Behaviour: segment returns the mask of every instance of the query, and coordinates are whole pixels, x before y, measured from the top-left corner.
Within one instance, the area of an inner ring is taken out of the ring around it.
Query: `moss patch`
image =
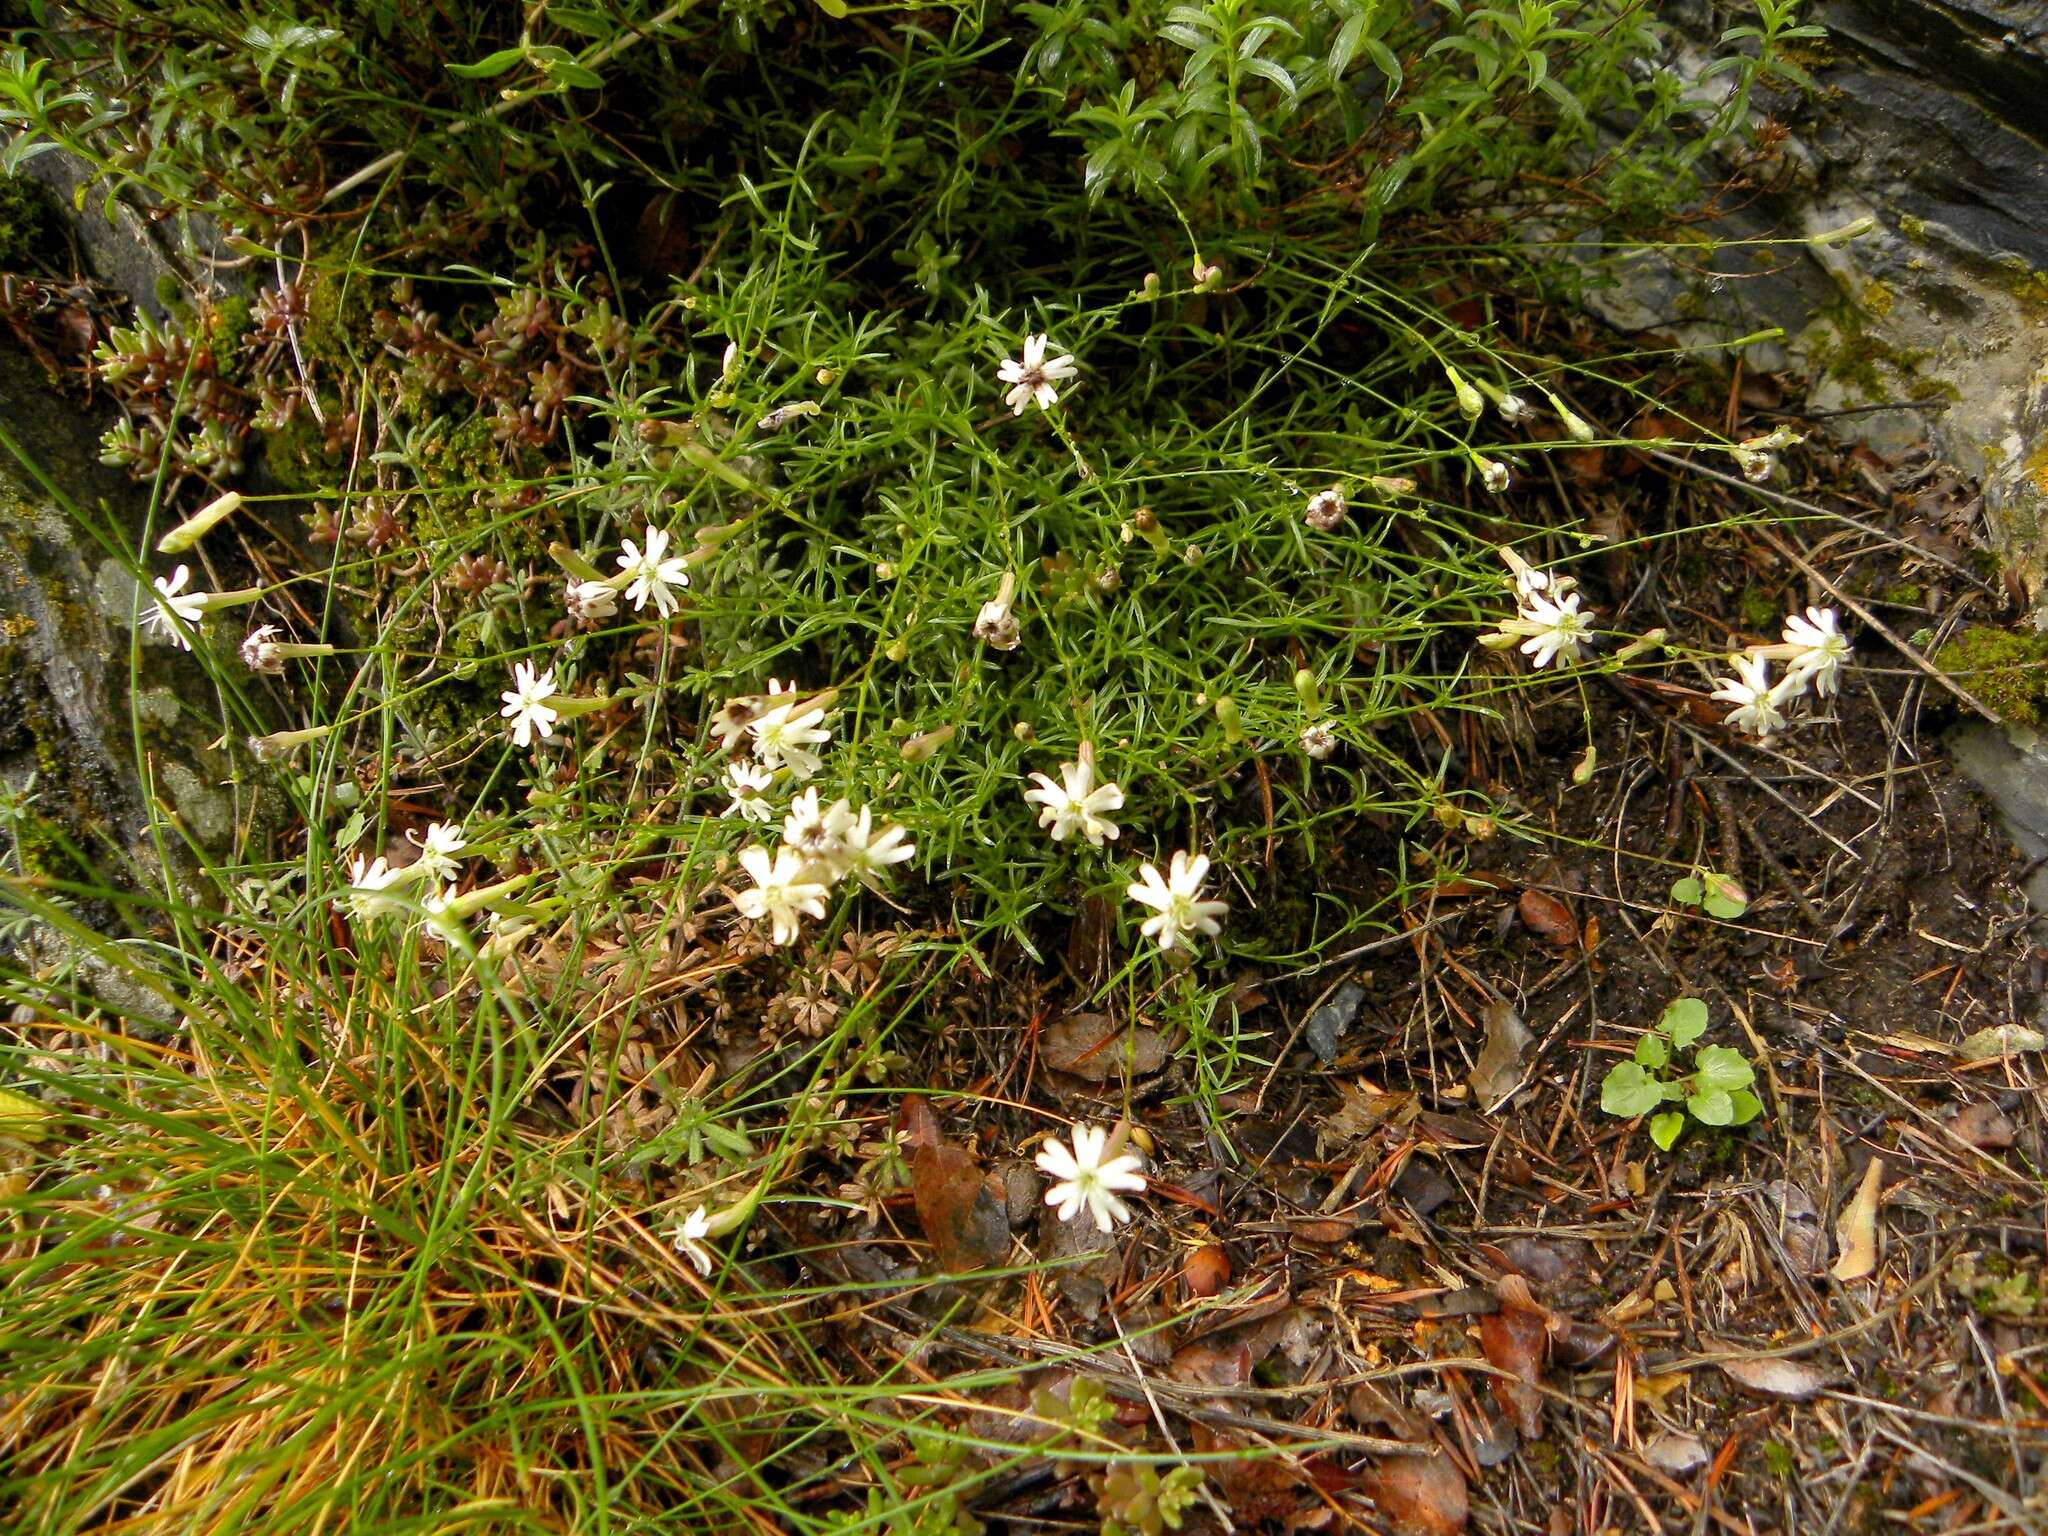
[[[1934,655],[1933,662],[2008,722],[2037,726],[2043,721],[2043,704],[2048,701],[2048,635],[1982,626],[1962,632]]]
[[[19,271],[32,267],[38,252],[50,249],[56,229],[47,192],[39,183],[25,177],[0,175],[0,269]]]

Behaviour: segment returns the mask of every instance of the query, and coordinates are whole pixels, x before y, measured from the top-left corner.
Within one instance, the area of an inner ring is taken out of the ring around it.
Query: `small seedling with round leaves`
[[[1684,996],[1668,1006],[1655,1027],[1640,1038],[1632,1058],[1610,1068],[1603,1081],[1602,1109],[1624,1119],[1650,1114],[1650,1135],[1659,1148],[1669,1151],[1685,1128],[1688,1116],[1704,1125],[1733,1126],[1747,1123],[1761,1112],[1761,1103],[1753,1091],[1754,1067],[1739,1051],[1725,1046],[1698,1046],[1708,1025],[1708,1009],[1702,1000]],[[1690,1071],[1678,1065],[1681,1054],[1693,1051]],[[1666,1103],[1680,1104],[1683,1108],[1659,1110]]]
[[[1727,920],[1739,918],[1746,912],[1749,898],[1746,890],[1736,878],[1705,868],[1700,868],[1673,883],[1670,893],[1673,902],[1699,908],[1712,917]]]

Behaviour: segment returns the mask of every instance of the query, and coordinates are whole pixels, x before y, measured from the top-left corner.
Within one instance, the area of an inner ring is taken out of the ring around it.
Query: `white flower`
[[[457,856],[467,847],[460,823],[435,822],[430,825],[422,836],[414,840],[421,852],[414,865],[425,878],[438,884],[454,880],[461,873]]]
[[[276,638],[282,632],[277,626],[265,624],[249,632],[241,645],[241,655],[246,667],[255,672],[273,675],[281,674],[284,669],[284,659],[277,649]]]
[[[1742,472],[1745,479],[1753,483],[1761,483],[1771,478],[1775,468],[1775,457],[1771,452],[1751,448],[1746,445],[1735,445],[1730,450]]]
[[[1020,643],[1020,625],[1011,612],[1017,581],[1015,574],[1005,572],[996,596],[980,607],[973,629],[974,637],[994,649],[1006,652],[1015,650]]]
[[[1511,424],[1518,424],[1534,417],[1535,409],[1521,397],[1512,393],[1504,393],[1498,398],[1497,407],[1502,417]]]
[[[1572,590],[1577,584],[1573,577],[1532,567],[1519,553],[1509,546],[1499,546],[1497,551],[1512,572],[1518,604],[1525,605],[1534,597],[1546,594],[1555,599]]]
[[[560,714],[545,702],[555,694],[555,680],[553,668],[539,674],[528,662],[515,663],[513,690],[500,693],[504,706],[500,714],[512,722],[510,729],[515,743],[522,748],[530,745],[536,732],[542,739],[551,736]]]
[[[1119,837],[1120,830],[1106,814],[1123,808],[1125,794],[1115,782],[1096,783],[1092,744],[1083,742],[1076,761],[1060,765],[1063,783],[1057,784],[1043,772],[1029,775],[1038,787],[1023,791],[1027,802],[1039,805],[1039,826],[1048,828],[1054,842],[1064,841],[1077,827],[1095,848]]]
[[[821,806],[818,791],[812,787],[794,798],[784,819],[783,844],[801,855],[806,862],[817,866],[833,880],[840,875],[839,861],[844,828],[851,823],[852,817],[847,801],[841,798],[828,808]]]
[[[1300,739],[1301,748],[1311,758],[1318,761],[1327,760],[1333,753],[1337,744],[1337,739],[1329,724],[1320,722],[1311,725],[1304,730]]]
[[[645,549],[641,549],[630,539],[623,539],[617,562],[623,574],[632,577],[625,593],[637,613],[651,596],[660,615],[665,619],[679,606],[675,593],[689,586],[687,566],[683,557],[666,555],[671,539],[666,531],[650,526],[644,530]]]
[[[1341,486],[1333,486],[1316,493],[1308,499],[1304,512],[1304,522],[1310,527],[1322,532],[1332,531],[1342,523],[1347,511],[1346,499]]]
[[[1709,697],[1736,705],[1725,718],[1727,724],[1736,729],[1760,737],[1766,737],[1783,728],[1786,722],[1781,707],[1786,697],[1783,683],[1774,688],[1769,681],[1769,659],[1756,654],[1738,654],[1729,659],[1739,676],[1715,679],[1717,687]]]
[[[343,899],[352,915],[359,919],[366,919],[394,910],[398,903],[384,893],[407,875],[405,870],[394,870],[383,855],[373,860],[359,855],[352,863],[349,878],[349,889]]]
[[[1483,484],[1488,491],[1497,494],[1503,493],[1508,489],[1511,479],[1510,469],[1505,463],[1484,457],[1475,455],[1475,462],[1480,472]]]
[[[788,848],[778,849],[772,858],[766,849],[755,844],[740,852],[739,862],[755,883],[755,888],[737,893],[734,904],[743,916],[756,920],[767,918],[772,924],[771,940],[778,945],[792,944],[799,934],[801,915],[823,919],[829,889],[815,880],[801,856]]]
[[[1146,1186],[1141,1159],[1127,1152],[1105,1159],[1109,1134],[1086,1124],[1074,1125],[1071,1150],[1056,1137],[1049,1137],[1035,1159],[1037,1166],[1057,1181],[1046,1191],[1045,1204],[1056,1207],[1059,1220],[1072,1220],[1085,1208],[1104,1234],[1113,1231],[1116,1224],[1130,1220],[1131,1213],[1119,1195],[1144,1193]]]
[[[616,615],[618,591],[610,582],[599,580],[575,580],[568,584],[565,599],[565,609],[568,617],[578,625],[591,625]]]
[[[1183,935],[1191,931],[1212,937],[1220,933],[1220,917],[1229,910],[1227,902],[1201,899],[1200,891],[1211,864],[1207,856],[1175,850],[1167,874],[1163,879],[1157,867],[1149,863],[1140,867],[1140,878],[1126,888],[1129,898],[1156,911],[1140,925],[1143,936],[1156,938],[1162,952],[1179,946]]]
[[[193,648],[186,628],[197,628],[205,615],[207,593],[185,591],[191,573],[188,566],[179,564],[169,579],[156,577],[152,584],[157,595],[153,607],[142,615],[142,626],[151,632],[168,634],[182,649],[189,651]]]
[[[709,1278],[716,1258],[704,1241],[710,1234],[708,1212],[701,1204],[692,1214],[678,1225],[672,1244],[697,1270],[701,1276]]]
[[[1076,376],[1072,355],[1065,354],[1050,359],[1046,357],[1048,338],[1045,334],[1027,335],[1023,343],[1021,360],[1004,360],[999,369],[999,381],[1012,386],[1003,398],[1012,407],[1013,415],[1020,415],[1027,404],[1036,403],[1041,410],[1048,410],[1059,398],[1053,385]]]
[[[1839,691],[1839,671],[1851,649],[1847,640],[1840,632],[1838,617],[1833,609],[1809,606],[1803,615],[1795,613],[1787,618],[1783,632],[1784,646],[1791,648],[1788,667],[1789,676],[1811,684],[1823,698]]]
[[[798,783],[807,780],[821,770],[821,759],[809,748],[830,741],[832,731],[824,725],[825,709],[819,704],[791,701],[775,707],[748,723],[747,729],[754,739],[755,757],[767,768],[787,767]]]
[[[1584,651],[1590,648],[1593,636],[1590,612],[1581,612],[1578,593],[1566,591],[1554,598],[1538,594],[1528,597],[1518,618],[1502,625],[1503,631],[1524,637],[1519,650],[1531,657],[1533,666],[1539,670],[1553,662],[1561,664],[1578,661]]]
[[[723,751],[730,753],[747,737],[750,725],[760,713],[757,700],[742,696],[729,699],[711,718],[711,730]]]
[[[436,891],[432,892],[421,898],[420,904],[423,914],[422,931],[427,938],[443,942],[460,933],[460,922],[451,910],[458,894],[456,886],[449,884]]]
[[[904,828],[892,823],[875,832],[870,808],[864,806],[855,818],[840,827],[838,857],[841,874],[851,874],[866,884],[875,885],[889,868],[913,858],[916,850]]]
[[[735,760],[728,764],[726,776],[727,787],[732,797],[731,802],[721,815],[728,818],[737,817],[764,824],[773,820],[774,811],[765,794],[774,782],[774,772],[743,760]]]

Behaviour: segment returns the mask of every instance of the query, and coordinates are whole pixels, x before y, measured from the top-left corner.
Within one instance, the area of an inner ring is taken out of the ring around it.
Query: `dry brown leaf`
[[[1184,1268],[1183,1279],[1189,1297],[1202,1298],[1214,1296],[1229,1282],[1232,1270],[1227,1252],[1219,1244],[1205,1244],[1191,1254]]]
[[[1010,1232],[1004,1188],[1000,1181],[985,1173],[970,1152],[956,1145],[918,1146],[911,1158],[912,1193],[919,1220],[944,1272],[956,1273],[992,1267],[1007,1257]]]
[[[1244,1341],[1213,1346],[1199,1343],[1186,1346],[1175,1353],[1166,1370],[1171,1379],[1187,1384],[1226,1387],[1240,1386],[1251,1377],[1253,1364],[1249,1347]]]
[[[1397,1536],[1461,1536],[1469,1516],[1469,1496],[1465,1478],[1447,1454],[1437,1452],[1384,1458],[1366,1474],[1362,1486]]]
[[[1826,1372],[1804,1361],[1781,1358],[1745,1358],[1725,1359],[1717,1362],[1724,1373],[1739,1386],[1755,1394],[1790,1401],[1807,1401],[1829,1384],[1830,1378]]]
[[[1160,1034],[1141,1025],[1123,1031],[1102,1014],[1073,1014],[1053,1024],[1045,1032],[1040,1045],[1041,1059],[1051,1068],[1100,1084],[1115,1075],[1147,1076],[1162,1069],[1169,1053]]]
[[[1534,1037],[1515,1008],[1503,1001],[1490,1002],[1485,1013],[1486,1039],[1468,1079],[1478,1108],[1490,1113],[1498,1110],[1522,1084]]]
[[[1481,1318],[1479,1332],[1483,1352],[1490,1363],[1510,1375],[1489,1375],[1488,1384],[1495,1398],[1514,1421],[1524,1440],[1534,1441],[1542,1438],[1542,1400],[1536,1384],[1541,1372],[1549,1335],[1543,1314],[1515,1307],[1503,1307],[1499,1312]]]
[[[1556,898],[1533,888],[1524,890],[1517,906],[1522,923],[1545,942],[1555,947],[1566,948],[1577,942],[1579,935],[1579,925],[1568,907]]]
[[[1704,1443],[1696,1436],[1681,1432],[1665,1431],[1659,1433],[1644,1446],[1644,1459],[1652,1466],[1674,1478],[1681,1478],[1689,1475],[1705,1465],[1710,1458]]]
[[[1964,1106],[1950,1126],[1956,1136],[1973,1147],[1986,1151],[2007,1150],[2016,1144],[2017,1130],[2011,1118],[1994,1103],[1983,1101]]]
[[[1878,1208],[1883,1176],[1882,1159],[1872,1157],[1855,1194],[1842,1212],[1836,1227],[1838,1258],[1831,1272],[1837,1280],[1847,1282],[1863,1279],[1876,1271],[1879,1255]]]

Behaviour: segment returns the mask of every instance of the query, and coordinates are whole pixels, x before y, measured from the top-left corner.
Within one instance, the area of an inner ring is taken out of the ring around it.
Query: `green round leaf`
[[[1663,1036],[1654,1033],[1647,1033],[1640,1038],[1634,1052],[1634,1060],[1645,1068],[1654,1070],[1666,1066],[1670,1058],[1669,1048]]]
[[[1683,1131],[1686,1121],[1683,1112],[1671,1111],[1653,1115],[1649,1125],[1650,1134],[1653,1141],[1661,1150],[1669,1151]]]
[[[1685,876],[1674,882],[1670,890],[1671,899],[1681,904],[1692,906],[1700,905],[1703,898],[1702,884],[1699,880],[1691,876]]]
[[[1711,1046],[1700,1048],[1695,1058],[1697,1082],[1701,1090],[1728,1093],[1751,1087],[1755,1079],[1754,1069],[1740,1052],[1726,1046]]]
[[[1687,1106],[1693,1117],[1708,1125],[1725,1126],[1733,1122],[1735,1111],[1733,1100],[1728,1093],[1716,1089],[1692,1094],[1687,1100]]]
[[[1617,1117],[1632,1118],[1647,1113],[1658,1106],[1664,1099],[1664,1086],[1645,1071],[1641,1065],[1633,1061],[1624,1061],[1613,1066],[1604,1078],[1601,1103],[1604,1111]]]
[[[1762,1105],[1757,1096],[1751,1090],[1735,1090],[1730,1096],[1735,1108],[1735,1117],[1732,1123],[1736,1125],[1745,1124],[1754,1119],[1761,1113]]]
[[[1664,1011],[1658,1027],[1670,1040],[1674,1048],[1682,1050],[1694,1043],[1705,1033],[1708,1021],[1708,1011],[1704,1002],[1696,998],[1684,997],[1674,1001]]]

